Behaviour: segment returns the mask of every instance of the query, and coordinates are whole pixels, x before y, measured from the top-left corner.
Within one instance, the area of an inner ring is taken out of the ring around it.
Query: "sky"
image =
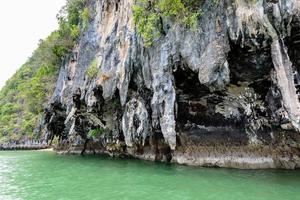
[[[44,39],[53,31],[58,28],[56,17],[56,15],[64,4],[66,3],[66,0],[0,0],[0,73],[0,89],[4,86],[6,81],[15,73],[17,69],[21,67],[36,48],[40,39]]]

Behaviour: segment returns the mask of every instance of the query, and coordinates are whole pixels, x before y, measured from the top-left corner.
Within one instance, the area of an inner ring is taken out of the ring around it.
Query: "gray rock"
[[[221,0],[217,5],[208,0],[200,7],[204,13],[199,19],[195,30],[189,29],[173,21],[164,19],[162,21],[166,34],[155,41],[153,46],[145,47],[141,38],[134,27],[132,10],[133,0],[94,0],[89,3],[93,18],[88,28],[82,35],[78,44],[74,49],[73,56],[68,57],[61,68],[54,95],[50,102],[47,116],[52,120],[46,120],[49,140],[56,134],[62,139],[81,144],[88,139],[87,135],[90,130],[101,127],[106,130],[99,142],[107,147],[107,151],[114,151],[140,158],[171,161],[172,157],[174,162],[202,165],[211,165],[247,168],[284,167],[293,168],[299,165],[284,152],[296,152],[282,147],[286,144],[300,144],[300,112],[299,91],[300,49],[297,36],[300,32],[300,4],[298,0],[277,1],[259,0],[255,2],[244,0]],[[90,64],[95,58],[99,62],[99,74],[91,80],[85,75]],[[212,154],[201,157],[205,147],[214,147]],[[279,149],[275,155],[270,151],[263,153],[265,148]],[[242,152],[241,157],[231,154],[232,151]],[[136,146],[140,148],[138,152],[130,150]]]

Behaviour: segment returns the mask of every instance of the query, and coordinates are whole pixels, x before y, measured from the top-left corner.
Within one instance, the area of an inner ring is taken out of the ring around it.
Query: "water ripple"
[[[51,152],[0,152],[0,200],[79,200],[83,199],[94,200],[101,199],[148,200],[157,199],[192,200],[196,199],[207,200],[296,200],[300,195],[300,171],[285,171],[277,170],[267,171],[261,170],[255,171],[244,170],[210,169],[171,165],[133,160],[125,160],[108,158],[71,156],[59,156]]]

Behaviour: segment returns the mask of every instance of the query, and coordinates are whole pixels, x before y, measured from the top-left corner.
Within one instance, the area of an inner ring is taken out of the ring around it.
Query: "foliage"
[[[42,114],[50,96],[53,92],[55,83],[62,60],[72,49],[76,43],[81,31],[80,27],[81,23],[85,23],[81,17],[82,15],[86,21],[88,13],[84,13],[85,7],[84,9],[85,2],[82,0],[68,0],[66,5],[60,12],[57,17],[60,25],[58,30],[54,32],[44,40],[41,40],[38,47],[27,61],[7,82],[0,92],[0,143],[12,141],[18,141],[24,138],[32,139],[39,137],[39,133],[35,133],[34,130],[41,119]]]
[[[13,140],[18,140],[23,137],[32,138],[38,137],[33,133],[43,111],[43,107],[44,107],[53,90],[59,67],[60,62],[60,58],[56,56],[53,50],[56,43],[59,39],[57,32],[53,32],[45,41],[41,41],[38,48],[29,59],[14,75],[6,84],[0,93],[0,137],[2,142],[7,142]]]
[[[97,59],[95,58],[90,64],[86,72],[86,74],[90,80],[91,79],[94,78],[97,74],[99,69],[99,65]]]
[[[69,53],[75,44],[80,35],[80,29],[81,15],[84,9],[85,1],[83,0],[68,0],[66,6],[63,7],[57,16],[57,17],[59,24],[59,31],[58,31],[61,39],[59,44],[55,47],[55,53],[56,51],[58,56],[63,57],[68,53]]]
[[[169,18],[176,21],[176,22],[184,25],[189,28],[195,28],[197,24],[198,17],[202,14],[200,9],[196,9],[202,4],[202,0],[156,0],[152,1],[144,0],[137,0],[136,4],[133,7],[134,17],[134,21],[137,28],[138,33],[143,37],[145,45],[150,46],[155,38],[159,38],[162,32],[162,22],[161,22],[163,18]]]
[[[88,134],[88,137],[91,138],[96,138],[104,134],[105,133],[105,129],[101,128],[97,128],[95,129],[91,129]]]
[[[259,1],[256,0],[250,0],[250,3],[255,4]]]
[[[219,4],[219,1],[221,0],[213,0],[213,2],[215,5]]]
[[[88,27],[89,22],[90,18],[90,12],[88,8],[84,8],[84,9],[81,14],[82,25],[84,30],[86,30]]]
[[[53,139],[51,145],[52,143],[52,146],[56,148],[57,146],[58,148],[59,142],[59,137],[57,136],[56,135]]]

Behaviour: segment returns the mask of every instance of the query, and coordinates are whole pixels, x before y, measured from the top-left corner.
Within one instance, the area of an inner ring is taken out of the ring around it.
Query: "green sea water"
[[[300,199],[300,171],[276,170],[245,170],[223,169],[213,169],[183,166],[148,162],[136,160],[126,160],[111,158],[88,156],[84,157],[76,156],[58,156],[54,152],[22,151],[16,152],[0,152],[0,200],[96,200],[100,199],[107,200],[111,199],[122,200],[153,200],[165,199],[176,200],[198,200],[296,200]]]

